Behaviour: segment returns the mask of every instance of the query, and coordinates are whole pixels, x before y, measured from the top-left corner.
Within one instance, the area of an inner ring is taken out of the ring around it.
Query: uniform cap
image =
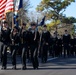
[[[64,31],[67,32],[67,30]]]
[[[13,27],[19,31],[19,28],[16,26]]]
[[[26,23],[21,24],[24,26],[26,26]]]
[[[36,26],[36,23],[35,22],[31,22],[31,26]]]
[[[45,24],[43,27],[47,27]]]

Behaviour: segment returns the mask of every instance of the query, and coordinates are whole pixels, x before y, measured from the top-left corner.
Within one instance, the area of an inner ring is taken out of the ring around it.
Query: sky
[[[71,17],[72,16],[76,18],[76,2],[74,3],[73,3],[69,6],[68,6],[63,14],[68,17]],[[31,9],[30,7],[30,11],[35,11],[36,6],[42,1],[40,0],[30,0],[30,3],[32,7]]]

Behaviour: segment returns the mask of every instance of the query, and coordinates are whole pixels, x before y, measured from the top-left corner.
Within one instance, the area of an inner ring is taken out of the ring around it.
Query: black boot
[[[15,64],[12,68],[12,69],[16,69],[16,68]]]
[[[26,70],[27,69],[25,65],[24,67],[23,65],[22,70]]]

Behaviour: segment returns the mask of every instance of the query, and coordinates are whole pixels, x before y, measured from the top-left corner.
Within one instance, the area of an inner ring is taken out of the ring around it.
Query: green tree
[[[42,0],[40,4],[37,6],[36,10],[41,12],[45,12],[48,20],[52,19],[57,20],[62,18],[60,17],[64,16],[62,15],[66,8],[67,7],[73,2],[75,2],[75,0]]]
[[[65,17],[67,18],[63,18],[62,22],[68,24],[76,23],[76,18],[72,17]]]

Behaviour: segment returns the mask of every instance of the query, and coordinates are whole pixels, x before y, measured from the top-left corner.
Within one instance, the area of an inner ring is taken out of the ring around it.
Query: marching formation
[[[37,26],[37,24],[33,22],[29,25],[31,25],[31,28],[27,29],[26,28],[26,24],[24,23],[23,22],[22,27],[18,28],[20,27],[14,26],[13,29],[10,29],[7,22],[5,21],[4,21],[1,28],[0,42],[2,42],[1,49],[1,57],[2,69],[7,69],[7,50],[9,46],[9,49],[11,52],[12,65],[12,69],[16,69],[17,68],[16,65],[16,56],[19,51],[21,54],[22,66],[22,70],[28,69],[27,68],[26,59],[30,60],[32,64],[34,69],[38,69],[39,65],[39,61],[38,58],[40,58],[42,63],[46,63],[48,58],[48,56],[57,57],[68,57],[72,55],[75,56],[76,54],[76,38],[75,34],[72,38],[70,34],[69,35],[67,30],[66,29],[64,35],[60,35],[57,33],[55,32],[52,36],[50,33],[47,29],[47,27],[48,26],[44,25],[42,30],[41,32],[39,31],[38,30],[36,26]]]

